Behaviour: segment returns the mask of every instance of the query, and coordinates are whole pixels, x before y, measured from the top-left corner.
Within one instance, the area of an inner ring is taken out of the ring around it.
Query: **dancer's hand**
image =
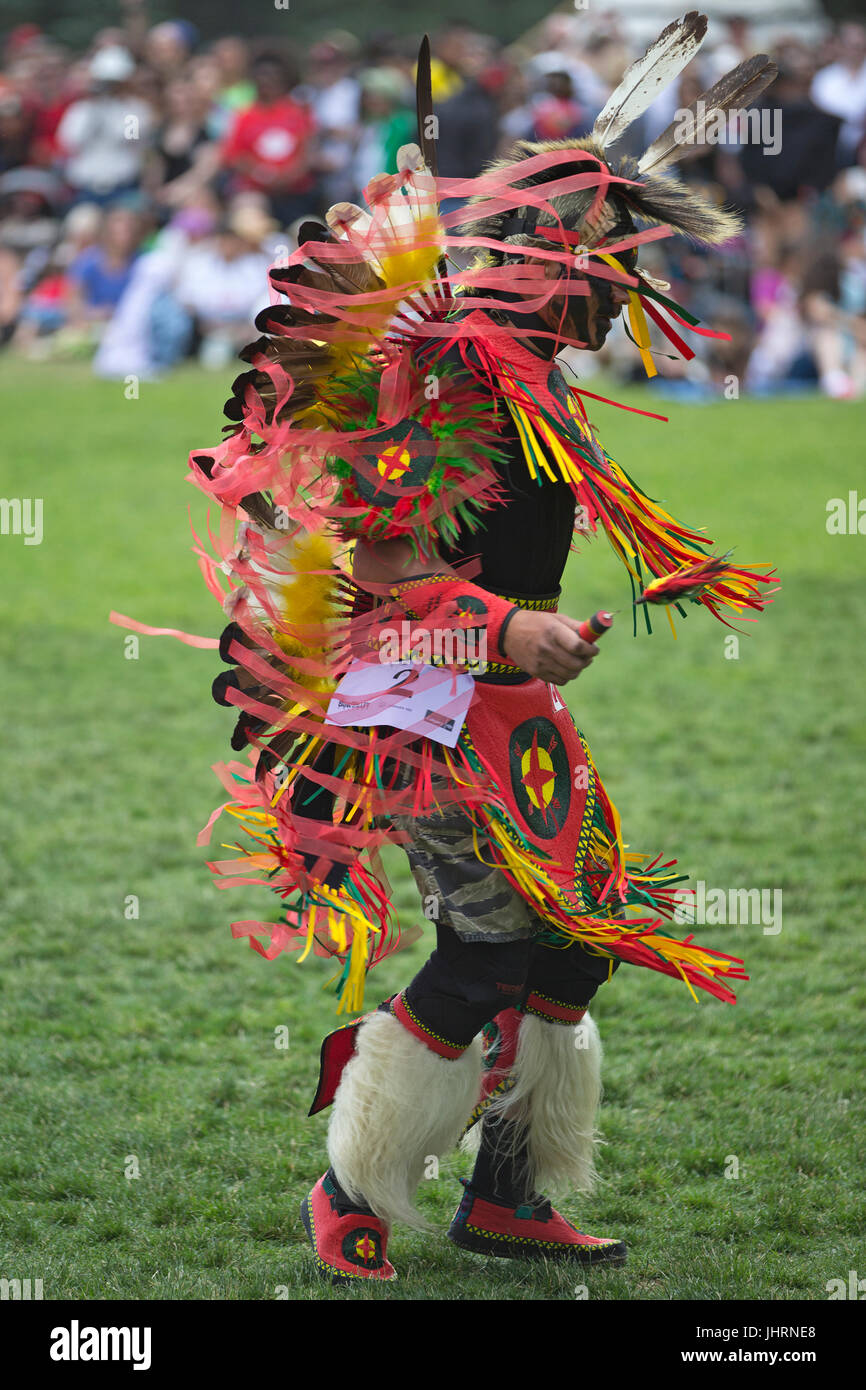
[[[504,651],[509,660],[532,676],[560,685],[577,677],[591,662],[600,650],[595,644],[584,641],[578,634],[578,621],[563,614],[519,609],[509,621],[504,636]]]

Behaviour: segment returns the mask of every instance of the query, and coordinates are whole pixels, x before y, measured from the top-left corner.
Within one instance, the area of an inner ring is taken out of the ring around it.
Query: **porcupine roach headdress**
[[[407,539],[424,556],[454,536],[458,523],[473,528],[499,499],[496,470],[504,401],[518,423],[531,476],[565,476],[595,529],[602,527],[639,587],[707,562],[707,540],[659,510],[600,449],[577,394],[554,399],[522,341],[532,330],[496,318],[516,290],[527,313],[546,306],[563,285],[544,276],[544,261],[555,260],[569,273],[567,293],[587,293],[586,276],[573,275],[576,242],[588,249],[594,276],[626,285],[679,350],[690,353],[667,318],[696,322],[616,258],[674,228],[702,241],[725,240],[737,221],[658,172],[688,149],[671,128],[637,162],[612,163],[607,149],[695,53],[707,23],[693,14],[668,30],[628,72],[584,143],[517,147],[513,158],[472,180],[436,179],[432,149],[399,151],[397,174],[378,176],[365,189],[367,210],[341,203],[327,213],[327,228],[307,223],[287,265],[270,270],[274,301],[255,321],[260,335],[242,354],[249,368],[233,383],[224,442],[190,456],[191,480],[221,508],[220,527],[196,551],[207,583],[231,619],[218,646],[233,669],[217,679],[215,694],[240,710],[232,748],[252,747],[249,764],[230,762],[215,769],[232,798],[212,816],[199,841],[206,844],[219,811],[233,815],[253,841],[211,865],[221,888],[262,881],[284,901],[279,921],[235,921],[232,929],[270,959],[284,950],[312,951],[338,961],[340,1008],[361,1009],[365,971],[396,944],[390,900],[377,860],[385,816],[417,814],[453,798],[477,815],[512,881],[554,911],[555,886],[515,839],[484,776],[455,771],[438,746],[407,732],[328,726],[325,717],[331,692],[355,655],[376,649],[376,633],[406,612],[385,587],[361,589],[350,573],[349,552],[355,540]],[[725,995],[705,954],[687,944],[629,933],[607,908],[588,928],[595,944]],[[599,790],[598,804],[608,808],[597,829],[599,874],[619,895],[612,907],[640,905],[669,916],[670,885],[627,867],[616,816]],[[694,602],[739,616],[762,606],[761,577],[720,564]],[[753,99],[773,74],[762,57],[743,65],[705,96],[704,116]],[[463,214],[438,215],[440,197],[471,198],[476,219],[468,236],[450,232]],[[452,277],[442,257],[452,246],[486,251],[485,261]],[[442,351],[457,345],[467,371],[455,370]],[[435,772],[444,773],[450,790],[432,789]],[[647,335],[637,339],[645,363],[651,363]],[[630,214],[651,225],[636,232]]]
[[[491,171],[508,168],[518,160],[554,151],[573,151],[578,165],[582,151],[615,178],[610,194],[624,201],[635,215],[650,223],[670,227],[699,243],[712,245],[724,243],[740,231],[740,219],[661,171],[702,151],[702,134],[723,116],[743,110],[757,98],[778,73],[775,64],[765,55],[757,55],[739,64],[679,114],[638,160],[630,156],[613,157],[611,151],[630,127],[697,53],[706,31],[707,19],[695,11],[668,26],[640,59],[633,63],[597,118],[590,135],[584,139],[543,143],[520,142],[505,158],[490,166]],[[566,227],[572,230],[586,224],[596,193],[594,189],[562,194],[552,200]],[[472,233],[494,236],[499,228],[496,216],[473,221]],[[551,177],[543,168],[525,180],[513,179],[514,187],[537,187]],[[553,225],[550,219],[541,216],[538,225]]]
[[[701,245],[721,245],[742,231],[740,218],[664,170],[701,152],[705,134],[721,119],[752,104],[778,73],[775,64],[762,53],[740,63],[678,115],[639,158],[613,155],[613,149],[631,126],[695,56],[706,34],[707,18],[695,11],[668,25],[642,57],[629,67],[585,139],[536,143],[520,140],[504,158],[490,165],[485,173],[492,189],[469,199],[477,214],[462,230],[468,242],[478,244],[501,242],[512,258],[517,248],[562,242],[591,250],[607,244],[599,258],[611,265],[610,257],[674,231]],[[639,280],[630,297],[630,324],[649,376],[654,374],[644,309],[679,352],[693,356],[661,309],[693,328],[697,321],[661,294],[658,284],[638,271]],[[499,177],[507,179],[508,190],[527,190],[524,205],[515,210],[495,183]],[[487,265],[501,265],[507,253],[503,249],[487,252]],[[636,237],[633,218],[656,230]]]

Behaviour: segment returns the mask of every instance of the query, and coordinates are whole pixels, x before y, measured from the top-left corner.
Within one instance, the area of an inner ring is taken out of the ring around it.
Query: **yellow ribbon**
[[[628,288],[629,300],[628,312],[630,328],[647,375],[650,379],[658,374],[650,352],[651,345],[648,324],[637,290]],[[599,257],[614,268],[625,274],[624,268],[616,257],[602,252],[598,252]]]

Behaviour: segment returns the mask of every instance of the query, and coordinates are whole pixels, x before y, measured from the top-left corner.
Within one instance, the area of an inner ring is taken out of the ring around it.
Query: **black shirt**
[[[569,553],[574,528],[575,498],[569,485],[561,479],[554,481],[545,476],[539,482],[531,479],[513,419],[509,415],[501,437],[501,448],[505,458],[497,469],[506,498],[483,513],[477,530],[473,532],[464,526],[455,545],[438,547],[443,559],[452,566],[471,556],[479,556],[482,568],[472,582],[507,595],[532,597],[553,594],[558,591]]]
[[[568,483],[558,477],[554,482],[546,474],[535,480],[531,477],[513,417],[502,399],[498,403],[502,425],[499,448],[504,457],[497,470],[505,499],[482,513],[475,532],[463,525],[456,543],[449,546],[440,543],[439,554],[451,566],[476,555],[481,560],[481,570],[472,581],[508,596],[536,597],[557,594],[568,557],[574,529],[575,497]],[[462,364],[458,348],[450,349],[443,361]],[[559,371],[551,362],[552,372]]]

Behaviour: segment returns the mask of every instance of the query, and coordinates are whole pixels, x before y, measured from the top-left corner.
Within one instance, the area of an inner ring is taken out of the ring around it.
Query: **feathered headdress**
[[[650,225],[665,225],[701,244],[721,244],[736,235],[742,225],[736,213],[720,207],[690,187],[662,172],[676,162],[700,152],[709,124],[754,102],[775,77],[778,69],[764,53],[742,62],[681,113],[639,159],[611,156],[610,150],[695,56],[706,34],[707,17],[694,10],[667,26],[641,57],[630,66],[595,121],[591,134],[584,139],[553,142],[518,141],[506,157],[490,165],[485,173],[497,176],[526,160],[532,161],[533,169],[526,177],[511,177],[511,187],[529,189],[602,168],[612,179],[603,198],[617,200],[620,218],[624,208]],[[484,213],[485,196],[470,200],[479,215],[463,228],[466,236],[500,240],[514,236],[521,245],[537,228],[557,225],[548,210],[520,209],[517,215],[502,208],[498,198],[496,210]],[[599,231],[598,187],[590,186],[551,196],[550,203],[565,228],[585,231],[584,244],[592,247]],[[554,164],[537,158],[561,153]],[[564,156],[573,151],[573,162]]]

